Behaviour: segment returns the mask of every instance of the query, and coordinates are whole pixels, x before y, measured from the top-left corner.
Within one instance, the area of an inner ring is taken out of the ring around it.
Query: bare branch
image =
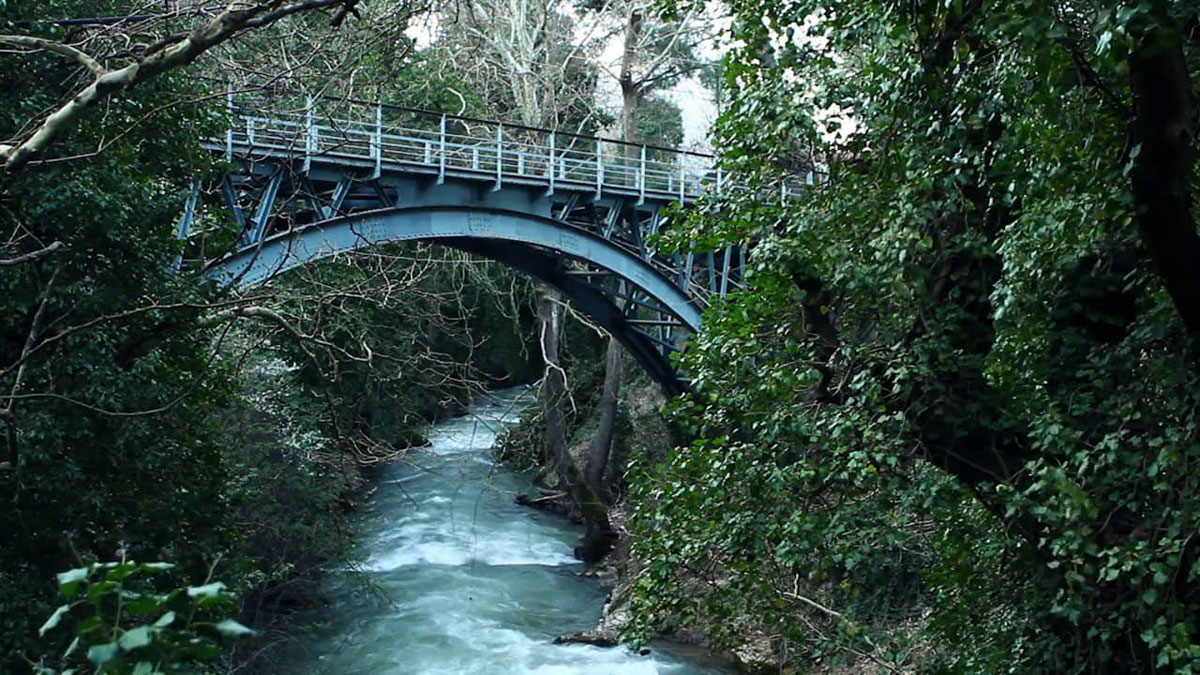
[[[36,40],[39,48],[71,55],[78,60],[83,56],[96,66],[90,69],[96,76],[93,82],[45,118],[28,138],[14,146],[0,146],[0,160],[8,171],[16,171],[49,147],[56,137],[75,122],[84,111],[101,101],[166,72],[188,65],[205,52],[245,31],[270,25],[286,17],[303,12],[338,7],[351,11],[359,0],[300,0],[288,4],[281,0],[253,3],[242,0],[234,0],[227,5],[226,9],[182,38],[119,69],[105,70],[97,62],[73,47],[40,39],[11,36],[8,40]],[[345,15],[344,11],[334,16],[339,22]]]
[[[106,72],[104,67],[89,55],[81,50],[63,43],[32,36],[6,35],[0,35],[0,44],[52,52],[73,59],[85,67],[94,75],[98,77]]]
[[[14,266],[20,264],[44,257],[64,248],[66,246],[60,241],[56,241],[41,249],[11,258],[0,258],[0,267]]]

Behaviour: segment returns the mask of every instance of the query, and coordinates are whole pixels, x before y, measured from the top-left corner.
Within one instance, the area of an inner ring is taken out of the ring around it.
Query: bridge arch
[[[253,287],[291,269],[336,255],[401,241],[427,241],[443,244],[505,264],[557,288],[580,310],[616,337],[667,394],[679,393],[686,387],[668,356],[677,347],[661,329],[674,326],[692,332],[700,329],[701,311],[681,288],[646,260],[603,237],[549,217],[527,212],[476,206],[427,205],[373,209],[324,220],[269,236],[207,266],[205,276],[242,288]],[[629,286],[622,291],[598,281],[605,276],[619,278]],[[572,266],[565,264],[570,259],[579,264]]]

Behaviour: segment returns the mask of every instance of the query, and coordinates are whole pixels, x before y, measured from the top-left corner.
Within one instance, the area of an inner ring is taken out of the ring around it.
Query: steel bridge
[[[493,121],[343,100],[315,102],[311,97],[288,105],[229,97],[228,103],[233,123],[223,138],[207,141],[206,149],[223,154],[232,170],[221,182],[221,207],[242,231],[235,249],[207,265],[205,275],[239,287],[250,287],[300,265],[351,251],[404,240],[433,241],[507,264],[557,288],[580,310],[616,337],[667,393],[677,393],[688,386],[670,358],[700,326],[702,313],[711,302],[741,284],[746,252],[739,246],[710,252],[662,255],[646,244],[664,225],[664,210],[673,203],[689,204],[707,191],[728,189],[727,180],[710,156]],[[194,235],[199,190],[194,187],[178,229],[181,239]],[[783,193],[803,187],[783,185]]]

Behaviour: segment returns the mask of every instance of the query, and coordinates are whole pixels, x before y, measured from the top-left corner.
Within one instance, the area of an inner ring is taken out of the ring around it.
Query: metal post
[[[446,134],[447,116],[443,113],[440,118],[439,133],[439,170],[437,183],[441,184],[445,182],[446,159]]]
[[[685,176],[684,155],[680,154],[678,157],[679,165],[679,200],[682,205],[685,199],[685,185],[686,181]]]
[[[177,228],[177,239],[181,241],[186,241],[190,227],[193,221],[200,188],[199,181],[193,180],[191,183],[189,195],[185,203],[185,208]],[[171,269],[177,271],[181,268],[182,260],[182,254],[178,254],[173,260],[171,265]]]
[[[639,191],[639,205],[644,204],[645,200],[646,178],[646,145],[641,145],[640,156],[639,179],[638,183]]]
[[[254,118],[247,115],[246,122],[246,126],[248,145],[251,149],[254,145],[255,140],[254,133]]]
[[[555,172],[556,168],[555,161],[556,139],[556,133],[552,129],[549,136],[549,167],[548,174],[549,186],[547,194],[552,195],[555,190]]]
[[[717,169],[716,186],[716,190],[719,194],[722,190],[723,178],[723,170],[719,167]]]
[[[382,121],[383,117],[382,110],[382,104],[376,106],[375,130],[373,142],[373,156],[375,160],[375,168],[373,177],[377,178],[381,175],[382,155],[382,140],[383,130]]]
[[[191,182],[189,195],[185,203],[185,208],[177,230],[177,239],[184,240],[187,238],[189,230],[193,220],[199,194],[200,185],[198,179]]]
[[[598,200],[603,195],[604,170],[602,151],[602,139],[596,138],[596,191],[595,195]]]
[[[226,136],[226,162],[232,162],[233,158],[233,143],[235,115],[233,83],[227,85],[227,109],[229,117],[229,124]]]
[[[266,226],[271,216],[278,192],[285,172],[280,168],[275,171],[264,188],[255,212],[251,226],[246,232],[239,245],[243,247],[257,243],[262,240],[266,233]]]
[[[727,294],[732,252],[732,247],[726,247],[724,254],[720,287],[720,296],[724,298]]]
[[[316,130],[314,124],[314,102],[313,95],[307,95],[305,126],[305,147],[304,170],[307,174],[311,167],[311,156],[315,152],[317,145]]]
[[[502,146],[503,142],[503,123],[497,124],[496,145],[496,181],[493,190],[497,191],[501,189],[503,181],[503,150]]]

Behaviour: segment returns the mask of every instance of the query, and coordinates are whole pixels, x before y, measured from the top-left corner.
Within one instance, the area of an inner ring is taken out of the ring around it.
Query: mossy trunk
[[[541,398],[547,438],[548,453],[555,463],[560,483],[569,494],[572,501],[585,523],[585,535],[575,550],[576,556],[589,565],[596,563],[608,553],[615,538],[605,505],[598,490],[586,481],[568,452],[567,429],[563,408],[566,397],[566,382],[561,360],[562,305],[556,293],[549,289],[541,289],[537,303],[539,338],[545,366],[541,389]]]

